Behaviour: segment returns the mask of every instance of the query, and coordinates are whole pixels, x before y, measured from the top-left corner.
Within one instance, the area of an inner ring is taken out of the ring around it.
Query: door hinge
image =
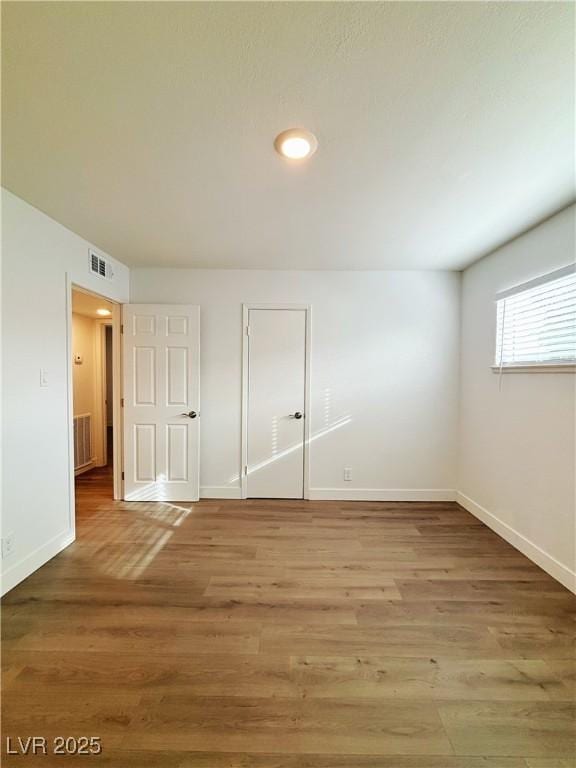
[[[121,335],[124,334],[124,326],[122,323],[120,326],[120,333]]]
[[[244,475],[247,476],[248,474],[248,467],[246,464],[244,467]]]
[[[126,479],[125,478],[125,474],[123,470],[121,474],[122,480]]]
[[[250,336],[250,327],[248,324],[246,327],[246,335],[249,336]]]
[[[121,406],[123,409],[124,405],[124,398],[121,398]]]

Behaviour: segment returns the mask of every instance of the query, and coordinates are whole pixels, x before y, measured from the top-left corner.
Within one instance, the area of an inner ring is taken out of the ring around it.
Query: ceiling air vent
[[[113,279],[113,273],[112,266],[109,261],[108,261],[92,250],[89,250],[89,267],[90,273],[102,278],[110,280]]]

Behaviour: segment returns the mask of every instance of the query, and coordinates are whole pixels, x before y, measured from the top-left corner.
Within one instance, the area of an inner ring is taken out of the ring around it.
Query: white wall
[[[478,262],[463,273],[462,295],[461,398],[460,431],[459,501],[564,583],[574,589],[575,539],[575,375],[564,373],[505,373],[500,380],[492,371],[495,342],[495,294],[500,291],[573,262],[575,257],[574,229],[576,208],[572,207]]]
[[[460,274],[445,272],[320,272],[132,269],[131,274],[131,302],[186,303],[201,305],[201,492],[205,495],[239,497],[241,389],[242,302],[312,303],[312,407],[311,488],[315,498],[454,498],[456,471]],[[343,482],[343,467],[353,468],[353,482]],[[333,424],[344,417],[350,418],[344,426],[327,432]]]
[[[94,414],[96,393],[95,389],[96,369],[95,336],[98,329],[94,320],[85,316],[73,312],[72,317],[72,355],[81,355],[82,362],[73,364],[72,368],[73,378],[73,411],[74,415],[89,413]]]
[[[128,299],[129,273],[126,267],[114,261],[115,279],[111,282],[90,275],[88,271],[88,243],[7,191],[2,189],[2,230],[3,422],[2,536],[13,535],[14,552],[2,561],[2,592],[6,591],[27,576],[70,542],[74,534],[71,494],[68,435],[67,328],[66,272],[76,284],[113,299],[124,302]],[[40,388],[40,368],[47,370],[48,387]]]

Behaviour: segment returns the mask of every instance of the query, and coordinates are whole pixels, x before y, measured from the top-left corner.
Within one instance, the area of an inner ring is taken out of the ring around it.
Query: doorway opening
[[[112,500],[119,497],[119,482],[121,478],[121,471],[119,410],[115,402],[119,384],[119,360],[118,337],[119,305],[103,297],[73,285],[71,291],[70,337],[72,400],[72,456],[75,497],[88,496],[102,500]]]

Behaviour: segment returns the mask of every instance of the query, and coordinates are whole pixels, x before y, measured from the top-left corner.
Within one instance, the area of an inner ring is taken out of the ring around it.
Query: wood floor
[[[101,736],[103,755],[82,758],[4,757],[4,765],[43,766],[79,765],[124,768],[572,768],[576,758],[574,627],[576,598],[456,504],[253,501],[209,501],[196,504],[112,503],[106,472],[92,472],[78,482],[77,542],[14,590],[3,600],[4,736]]]

